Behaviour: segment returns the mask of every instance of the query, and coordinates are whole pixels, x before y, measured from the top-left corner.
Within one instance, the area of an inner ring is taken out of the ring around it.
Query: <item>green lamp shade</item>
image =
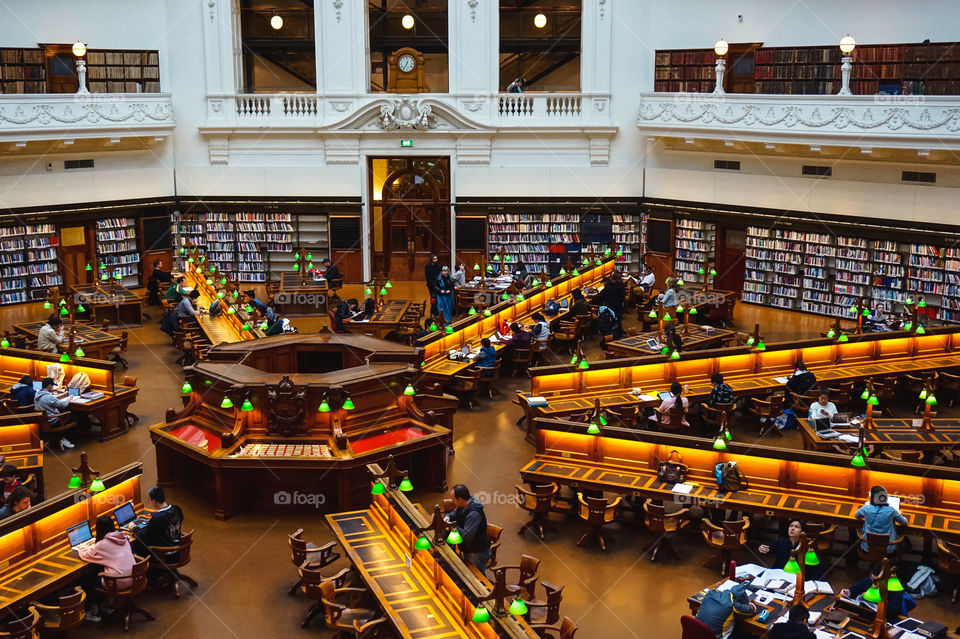
[[[330,412],[330,406],[327,400],[325,398],[320,404],[318,408],[318,412],[324,413],[326,412]]]
[[[402,393],[406,396],[413,396],[415,395],[415,391],[414,387],[410,384],[408,384]]]
[[[909,306],[913,304],[913,300],[912,297],[908,297],[905,301],[905,305]]]
[[[86,264],[85,269],[87,271],[91,271],[93,270],[91,264],[87,263],[89,264]]]
[[[300,256],[299,252],[296,252],[294,258],[295,260],[299,260],[301,256]]]
[[[751,336],[749,337],[748,337],[746,341],[746,345],[751,346],[753,345],[755,341],[753,337]]]
[[[854,305],[851,305],[849,308],[849,312],[853,314],[857,313],[858,308]]]
[[[379,292],[380,295],[387,295],[387,291],[385,287],[381,287],[380,291]]]
[[[684,285],[684,281],[682,278],[678,278],[676,283],[677,283],[678,286],[682,286]]]
[[[264,321],[259,325],[259,329],[263,331],[266,331],[268,328],[268,323],[265,321]]]
[[[489,263],[486,267],[486,271],[491,272],[494,270],[493,266],[490,264]]]
[[[300,267],[298,263],[294,263],[292,267],[294,271],[299,270]]]
[[[684,308],[681,303],[681,305],[676,306],[676,309],[675,309],[678,314],[682,314],[684,312]]]
[[[312,253],[308,253],[306,256],[307,261],[308,260],[312,260]]]
[[[563,268],[561,268],[559,272],[560,277],[561,276],[565,276],[566,274],[566,270]]]
[[[206,258],[204,257],[206,256],[200,256],[200,258],[199,258],[201,263],[204,263]]]
[[[582,264],[586,265],[587,264],[589,263],[589,259],[585,257],[583,258],[582,259]]]
[[[70,362],[70,358],[68,354],[64,352],[61,356],[59,361],[65,363]]]
[[[714,277],[717,275],[717,271],[715,269],[711,268],[709,274],[710,276]]]
[[[242,326],[242,330],[246,331],[250,331],[251,329],[251,327],[249,323],[244,323]]]
[[[541,281],[537,278],[536,278],[532,281],[532,285],[535,287],[540,285],[541,283]]]
[[[814,549],[811,548],[806,551],[804,559],[804,564],[808,566],[816,566],[820,564],[820,561]]]
[[[691,307],[688,312],[689,315],[697,315],[698,313],[698,311],[696,307]]]
[[[224,296],[224,292],[222,291],[218,291],[217,293],[217,297],[218,299],[222,299]]]
[[[595,262],[596,265],[599,266],[602,264],[602,260],[598,259]]]
[[[481,268],[479,264],[480,263],[475,263],[473,267],[474,270],[480,270]]]
[[[52,308],[52,304],[48,301],[45,301],[43,305],[44,310],[45,309],[49,309]]]
[[[206,284],[209,286],[211,286],[213,285],[213,281],[211,278],[207,278],[206,280]]]
[[[919,335],[925,334],[925,329],[922,325],[918,325],[915,332]]]
[[[657,313],[656,310],[652,310],[648,313],[648,317],[651,318],[655,318],[657,317]]]
[[[225,396],[222,400],[220,406],[222,408],[226,409],[233,408],[233,403],[231,399],[227,396]]]
[[[483,314],[486,317],[488,317],[492,315],[491,311],[488,309],[484,309]]]
[[[92,493],[101,492],[105,490],[105,486],[102,480],[98,477],[92,481],[89,488]]]
[[[863,595],[863,599],[868,602],[873,603],[878,603],[881,601],[881,597],[879,589],[875,586],[871,586]]]
[[[926,405],[935,405],[937,404],[937,400],[934,394],[929,394],[925,401]]]
[[[204,384],[208,386],[210,386],[213,384],[212,380],[206,379],[208,380],[204,380]]]
[[[429,325],[429,329],[431,332],[439,330],[435,322],[433,322]]]
[[[85,353],[80,346],[75,351],[74,355],[77,357],[85,357]]]
[[[245,399],[242,404],[240,410],[244,412],[248,412],[253,410],[253,405],[250,401],[249,399]]]
[[[863,316],[866,317],[870,317],[871,313],[872,312],[868,309],[864,309],[862,313]]]
[[[215,265],[211,265],[209,268],[209,269],[211,273],[215,273],[217,268]]]
[[[845,343],[849,341],[849,337],[845,333],[841,333],[841,334],[838,339],[838,342]]]
[[[522,302],[524,299],[523,295],[518,293],[515,299],[516,302]]]
[[[783,570],[788,573],[793,574],[800,574],[800,566],[795,558],[791,557],[784,567]]]
[[[229,307],[227,313],[229,315],[235,314],[236,312],[235,308],[231,307]]]
[[[926,399],[928,395],[927,389],[925,388],[923,389],[922,389],[919,395],[920,400],[921,399]]]
[[[578,269],[574,269],[572,273],[573,276],[579,276],[579,272]]]
[[[546,287],[549,288],[553,287],[553,284],[551,280],[548,280],[546,283]]]
[[[59,306],[63,307],[64,306],[66,305],[66,301],[64,299],[60,299],[59,302]]]
[[[187,381],[185,381],[181,388],[181,392],[184,394],[188,394],[192,392],[192,388],[191,384]]]
[[[82,479],[78,476],[74,475],[69,479],[67,487],[70,489],[76,489],[81,488],[82,484]]]
[[[490,614],[486,607],[482,606],[478,606],[475,610],[473,614],[472,621],[475,623],[485,623],[489,622],[490,618]]]
[[[716,450],[726,450],[727,446],[725,442],[723,437],[718,436],[715,440],[712,447]]]
[[[381,481],[376,481],[373,485],[371,490],[371,494],[377,495],[378,494],[382,494],[386,492],[386,488]]]
[[[10,342],[5,338],[4,337],[0,343],[0,347],[4,348],[8,348],[10,346]]]
[[[392,288],[392,283],[388,280],[385,284],[385,288]]]
[[[60,314],[61,316],[65,316],[69,314],[68,308],[64,307],[60,309]]]
[[[221,277],[220,282],[221,285],[225,285],[227,282],[227,278],[225,277]]]
[[[618,249],[615,254],[617,257],[621,257],[623,256],[623,252],[622,249]]]
[[[663,317],[663,321],[665,322],[669,322],[672,321],[672,318],[670,314],[669,313],[665,313]]]
[[[428,538],[424,536],[419,536],[414,545],[415,550],[425,550],[430,548],[430,542]]]
[[[578,368],[580,369],[584,369],[584,370],[589,368],[589,364],[587,360],[586,359],[582,359],[579,363]]]
[[[446,334],[452,334],[454,331],[452,325],[447,325],[444,330]]]
[[[920,308],[922,308],[926,307],[926,305],[925,300],[922,299],[917,302],[917,306]]]
[[[859,451],[851,458],[851,466],[858,467],[865,467],[866,465],[863,455]]]
[[[194,259],[191,257],[186,261],[190,264],[192,264],[194,263]]]
[[[185,254],[186,250],[184,247],[181,247],[179,250],[180,255]]]
[[[732,435],[730,430],[725,428],[724,432],[724,436],[728,442],[732,440]]]
[[[476,315],[477,313],[476,309],[473,307],[471,307],[468,312],[468,315]]]
[[[501,297],[502,300],[508,300],[509,298],[509,297],[508,293],[504,292]]]
[[[253,309],[251,305],[247,304],[245,307],[245,312],[249,313],[253,311]]]
[[[509,605],[509,612],[514,615],[521,616],[527,613],[528,609],[525,603],[521,599],[517,598]]]
[[[835,332],[831,327],[826,334],[827,339],[833,339],[836,334]]]
[[[879,405],[879,401],[876,395],[871,394],[867,401],[868,404],[873,406],[877,406]]]
[[[903,328],[908,331],[912,329],[913,325],[912,326],[912,322],[907,321],[906,323],[905,321]]]
[[[671,359],[676,360],[680,359],[680,355],[678,351],[674,350],[671,354],[670,357]]]
[[[889,592],[902,592],[904,589],[902,584],[895,574],[888,579],[887,588]]]
[[[764,342],[762,340],[757,343],[757,350],[761,351],[765,351],[766,347]]]
[[[370,287],[366,287],[365,290],[365,294],[368,295],[372,295],[372,290]]]
[[[705,270],[703,267],[699,267],[701,268],[698,268],[698,274],[702,275],[705,274]]]
[[[571,366],[572,365],[576,365],[577,363],[577,355],[573,355],[570,361]]]
[[[461,534],[455,529],[451,530],[446,539],[446,543],[450,545],[458,545],[462,543],[462,539]]]
[[[237,298],[239,295],[239,291],[236,291],[236,290],[232,292],[232,296],[235,298]]]
[[[312,262],[313,261],[309,262],[307,266],[308,270],[313,270],[314,268],[314,266]]]
[[[607,248],[606,250],[605,248],[604,254],[605,256],[609,256],[611,253],[611,249]]]
[[[355,409],[355,405],[351,398],[349,396],[343,404],[342,408],[345,410],[353,410]]]
[[[398,487],[400,491],[405,492],[409,492],[413,490],[413,486],[411,481],[405,477],[400,483]]]
[[[589,424],[587,431],[588,434],[595,435],[599,434],[601,432],[599,426],[596,422],[592,421]]]
[[[860,398],[866,400],[868,400],[870,396],[870,392],[869,389],[865,389],[861,395]]]

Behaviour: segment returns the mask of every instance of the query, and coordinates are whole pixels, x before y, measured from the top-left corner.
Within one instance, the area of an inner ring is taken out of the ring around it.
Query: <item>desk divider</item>
[[[51,353],[13,348],[7,348],[0,350],[0,377],[18,379],[24,375],[29,375],[36,380],[41,380],[46,377],[46,367],[53,363],[59,363],[64,369],[64,381],[68,382],[78,372],[86,373],[91,380],[91,389],[113,393],[114,389],[114,371],[117,363],[87,358],[76,358],[71,355],[71,362],[60,362],[60,355]]]

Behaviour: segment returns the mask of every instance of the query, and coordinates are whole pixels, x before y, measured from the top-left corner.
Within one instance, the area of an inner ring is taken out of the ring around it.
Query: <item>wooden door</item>
[[[74,285],[93,283],[96,272],[96,259],[92,244],[92,231],[85,226],[59,227],[59,240],[60,244],[58,254],[60,272],[63,276],[63,284],[64,288]],[[86,270],[87,264],[91,265],[91,270]]]
[[[446,207],[430,205],[397,205],[390,208],[388,212],[387,234],[388,246],[388,271],[391,278],[402,280],[421,280],[431,254],[437,254],[441,264],[449,264],[449,235],[447,231],[449,225],[443,218],[447,216],[437,211]]]
[[[76,93],[79,87],[78,78],[76,70],[76,59],[72,52],[72,45],[66,44],[42,44],[41,47],[44,51],[46,67],[46,93]]]
[[[716,250],[716,265],[717,275],[714,280],[714,288],[720,290],[726,290],[738,292],[742,290],[745,276],[745,250],[746,228],[718,225],[717,229]]]
[[[728,53],[725,80],[725,90],[730,93],[755,93],[754,68],[754,53],[761,43],[745,43],[743,44],[732,44]]]

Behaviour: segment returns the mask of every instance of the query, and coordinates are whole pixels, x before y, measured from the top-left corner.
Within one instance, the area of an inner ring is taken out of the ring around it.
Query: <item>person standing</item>
[[[437,287],[437,282],[441,272],[441,267],[436,254],[431,254],[428,263],[425,267],[424,274],[431,302],[431,315],[435,317],[438,313],[436,295]]]
[[[45,352],[56,353],[59,351],[59,346],[63,339],[63,321],[56,315],[51,315],[46,322],[40,329],[38,333],[37,344],[37,350]]]
[[[519,77],[512,82],[508,85],[507,91],[510,93],[523,93],[525,85],[525,78]]]
[[[482,574],[485,570],[491,553],[491,545],[486,533],[487,529],[487,522],[483,505],[476,498],[471,496],[469,489],[464,484],[458,484],[453,487],[453,501],[456,509],[446,517],[448,522],[455,524],[462,539],[461,548],[465,560],[473,564]]]
[[[437,279],[436,285],[436,295],[438,312],[448,324],[452,321],[454,310],[454,291],[455,285],[448,266],[443,266]]]

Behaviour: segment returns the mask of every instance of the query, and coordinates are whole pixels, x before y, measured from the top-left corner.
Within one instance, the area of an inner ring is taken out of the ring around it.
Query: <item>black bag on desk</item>
[[[738,464],[733,461],[727,461],[729,462],[716,464],[715,473],[719,491],[725,493],[733,492],[744,489],[748,489],[748,483],[746,478],[741,471]]]
[[[926,621],[917,628],[915,632],[924,636],[934,638],[945,636],[947,632],[948,628],[940,622],[932,621]]]
[[[667,460],[659,462],[657,478],[662,482],[675,484],[685,482],[688,470],[688,467],[682,463],[682,459],[680,453],[676,450],[672,450],[668,456]],[[676,459],[674,462],[674,455],[676,455]]]

